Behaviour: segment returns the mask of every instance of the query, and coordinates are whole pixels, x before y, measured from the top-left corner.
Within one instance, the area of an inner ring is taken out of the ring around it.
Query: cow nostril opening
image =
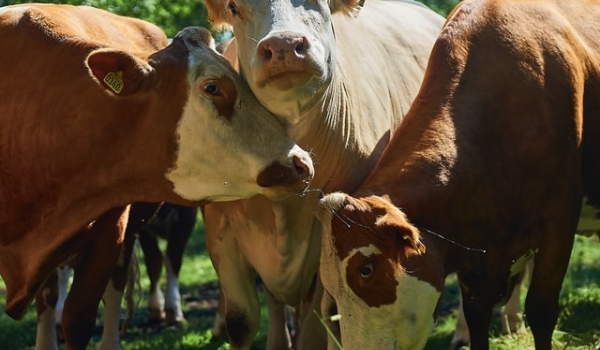
[[[293,160],[293,164],[296,171],[298,175],[302,178],[306,176],[308,176],[309,170],[306,164],[300,157],[294,155]]]
[[[261,48],[262,52],[262,56],[264,60],[271,60],[271,59],[273,56],[273,52],[270,47],[266,46],[265,46]]]
[[[295,47],[295,52],[298,54],[305,54],[308,48],[308,42],[306,38],[304,37],[302,37],[299,42]]]

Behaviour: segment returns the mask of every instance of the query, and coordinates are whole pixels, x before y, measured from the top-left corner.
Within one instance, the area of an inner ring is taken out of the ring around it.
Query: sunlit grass
[[[214,340],[210,331],[214,318],[214,306],[206,301],[206,289],[214,292],[217,278],[207,253],[204,238],[203,224],[200,220],[187,248],[180,276],[182,295],[186,302],[184,310],[188,323],[181,327],[166,327],[150,330],[144,327],[146,301],[149,282],[146,276],[144,266],[140,263],[142,291],[133,324],[128,333],[121,341],[123,350],[168,350],[185,349],[226,350],[230,348],[225,340]],[[600,342],[600,243],[595,239],[577,236],[570,264],[564,283],[560,301],[561,312],[553,340],[553,349],[580,350],[591,349]],[[15,350],[34,349],[36,322],[35,308],[31,306],[24,319],[18,323],[2,313],[5,300],[4,284],[0,280],[0,350]],[[449,275],[440,308],[440,317],[426,348],[428,350],[447,349],[453,335],[456,319],[458,300],[458,287],[455,275]],[[500,321],[494,321],[490,334],[491,350],[510,350],[533,349],[533,338],[529,329],[524,333],[504,336],[500,334]],[[580,223],[580,229],[590,233],[600,228],[600,220],[595,219],[595,211],[584,207],[584,214]],[[266,343],[267,314],[263,305],[260,331],[252,347],[253,350],[263,350]],[[96,333],[88,348],[92,350],[99,340],[99,333]],[[101,326],[102,306],[97,323]],[[142,262],[143,256],[138,247],[138,257]],[[526,288],[521,296],[524,300]]]
[[[561,311],[556,329],[553,335],[553,349],[578,350],[591,349],[600,344],[600,244],[596,236],[588,237],[577,235],[571,257],[570,265],[564,280],[560,300]],[[426,347],[427,350],[447,349],[454,334],[459,294],[455,275],[450,275],[446,281],[446,289],[443,294],[441,309],[449,312],[440,316],[433,333]],[[507,335],[502,335],[500,321],[494,319],[490,332],[490,349],[495,350],[509,350],[534,349],[533,337],[528,327],[524,333]],[[590,207],[584,206],[578,230],[587,235],[600,231],[600,221],[596,217],[596,210]],[[527,290],[524,286],[521,298],[523,304]]]

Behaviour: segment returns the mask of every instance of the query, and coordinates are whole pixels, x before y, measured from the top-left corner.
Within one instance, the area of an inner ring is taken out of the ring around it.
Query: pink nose
[[[281,32],[265,38],[259,43],[257,50],[258,55],[257,56],[262,64],[273,65],[292,65],[300,61],[304,61],[309,47],[309,43],[307,38],[297,33],[289,32]]]
[[[292,164],[286,166],[278,162],[273,162],[268,166],[258,175],[257,180],[258,185],[262,187],[283,186],[289,187],[296,191],[301,192],[308,187],[314,176],[314,169],[312,161],[307,154],[294,154],[292,157]]]

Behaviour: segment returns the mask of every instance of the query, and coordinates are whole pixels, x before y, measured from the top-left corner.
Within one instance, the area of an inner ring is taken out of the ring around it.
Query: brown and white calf
[[[438,300],[448,273],[457,272],[473,349],[489,349],[488,330],[494,306],[507,300],[529,258],[535,261],[524,310],[538,350],[551,350],[551,338],[559,312],[558,297],[569,259],[584,193],[596,205],[600,203],[600,64],[600,1],[514,0],[465,0],[451,13],[434,47],[419,94],[372,173],[353,194],[333,193],[322,199],[317,212],[324,228],[320,270],[324,287],[337,306],[324,309],[324,313],[340,315],[339,328],[343,349],[422,349],[434,325]]]
[[[0,8],[0,66],[5,67],[0,86],[0,247],[0,273],[7,287],[6,314],[16,319],[20,318],[48,275],[76,253],[84,253],[64,311],[73,315],[69,324],[73,338],[67,340],[68,348],[85,348],[92,328],[97,303],[117,261],[126,225],[129,203],[167,201],[184,205],[197,205],[209,201],[232,200],[260,194],[278,198],[303,191],[313,176],[313,167],[309,155],[294,144],[274,118],[256,99],[248,87],[225,59],[216,52],[209,31],[199,28],[185,28],[167,48],[149,50],[146,45],[137,46],[130,37],[151,36],[147,39],[163,44],[165,36],[157,37],[144,24],[85,6],[26,4]]]

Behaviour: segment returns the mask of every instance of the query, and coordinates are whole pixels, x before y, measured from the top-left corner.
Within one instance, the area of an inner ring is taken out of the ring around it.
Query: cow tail
[[[141,299],[142,291],[140,280],[140,271],[137,250],[133,248],[130,261],[128,268],[127,281],[124,291],[124,298],[126,305],[126,316],[123,321],[120,333],[122,337],[126,334],[129,323],[132,319],[135,311]],[[138,245],[137,239],[135,244]]]

